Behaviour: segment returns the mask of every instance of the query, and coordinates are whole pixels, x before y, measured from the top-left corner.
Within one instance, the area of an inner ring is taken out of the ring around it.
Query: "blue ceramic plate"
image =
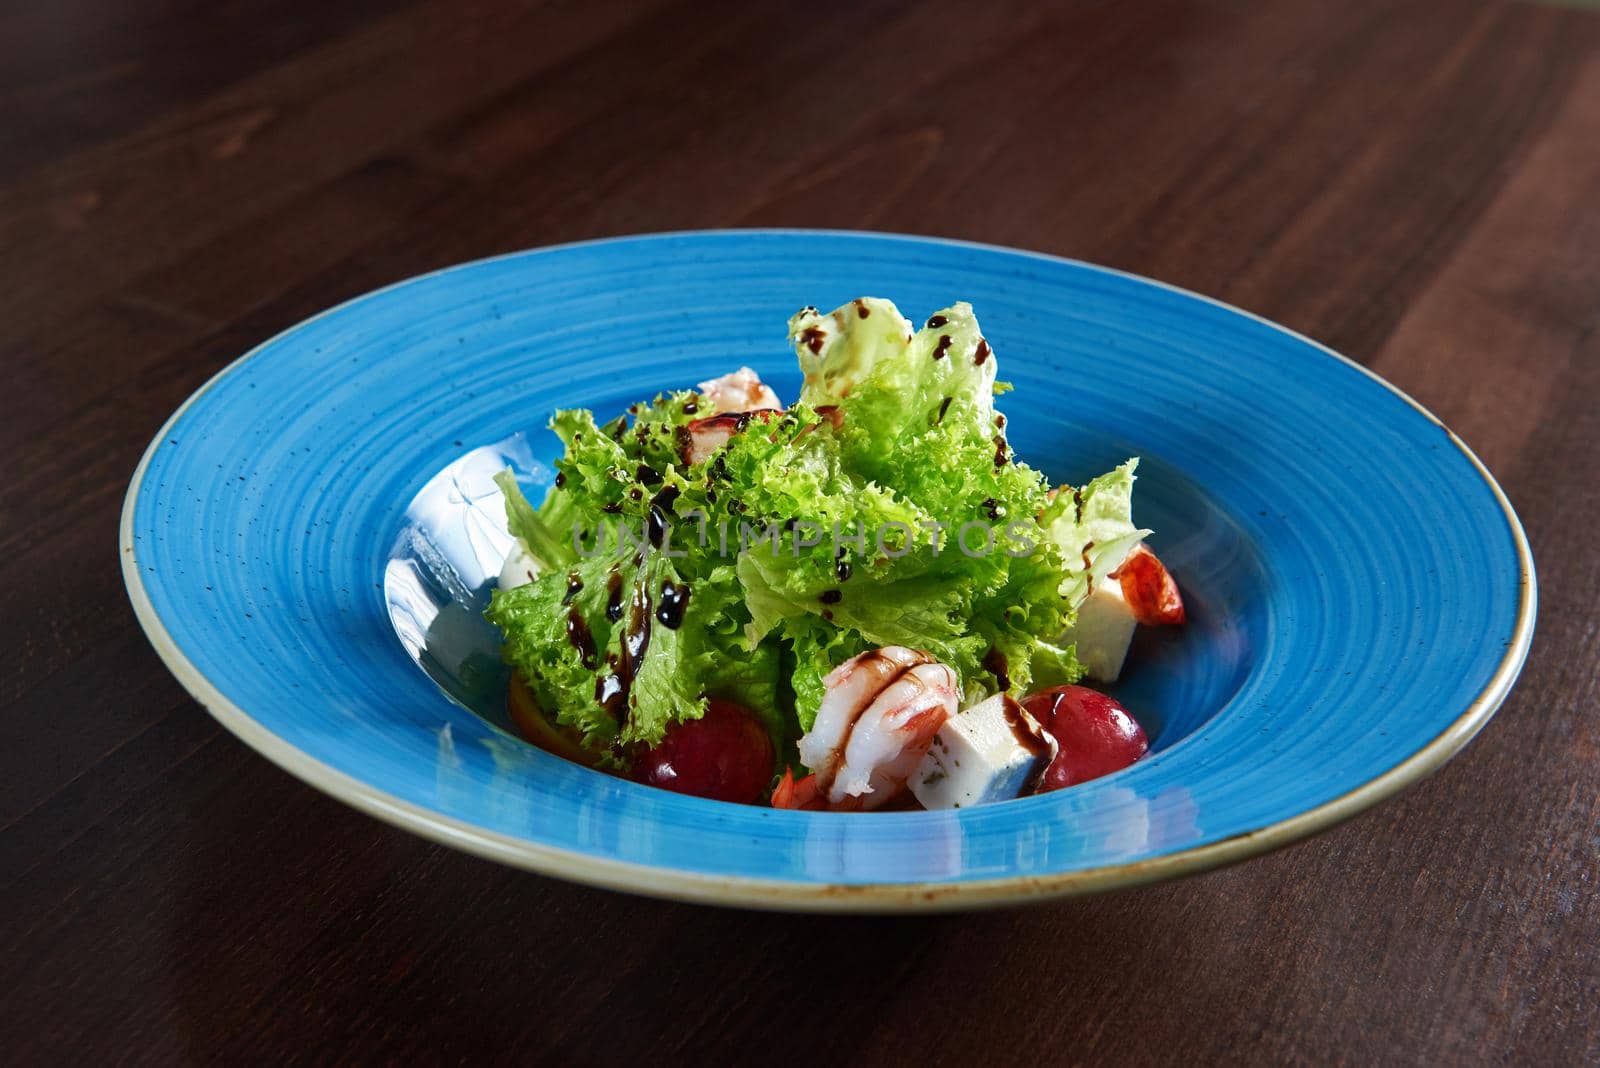
[[[626,238],[519,253],[416,278],[338,307],[269,341],[230,366],[187,401],[152,443],[129,488],[121,531],[126,582],[143,627],[175,675],[226,727],[296,776],[384,820],[482,856],[584,883],[700,901],[800,910],[954,908],[1036,899],[1144,882],[1232,862],[1327,828],[1425,776],[1461,748],[1500,705],[1525,659],[1536,613],[1533,566],[1520,524],[1489,474],[1445,426],[1390,386],[1330,350],[1251,315],[1162,284],[1044,255],[934,240],[855,233],[733,231]],[[640,397],[748,363],[791,399],[799,386],[784,322],[799,305],[832,306],[863,293],[890,297],[914,319],[959,298],[972,302],[1016,392],[1002,399],[1015,452],[1059,481],[1081,481],[1130,455],[1142,456],[1135,515],[1186,591],[1191,625],[1141,637],[1119,694],[1150,732],[1153,753],[1127,771],[1066,791],[966,811],[859,814],[803,813],[728,805],[662,792],[585,770],[523,744],[502,728],[494,635],[475,614],[506,536],[487,472],[508,461],[534,486],[547,479],[556,439],[541,428],[554,407],[583,405],[608,416]]]

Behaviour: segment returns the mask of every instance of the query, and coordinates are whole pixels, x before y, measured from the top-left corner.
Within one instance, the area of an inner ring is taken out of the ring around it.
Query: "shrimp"
[[[766,422],[781,414],[777,409],[758,409],[750,412],[718,414],[689,422],[682,427],[678,436],[679,454],[686,466],[702,463],[726,445],[733,436],[741,432],[753,421]]]
[[[899,796],[938,730],[958,708],[958,681],[952,669],[921,652],[896,645],[864,653],[840,665],[823,680],[827,689],[811,731],[799,740],[800,759],[814,771],[817,792],[831,809],[875,809]]]
[[[863,653],[837,666],[823,680],[825,693],[810,731],[798,741],[798,751],[801,761],[815,772],[828,774],[841,758],[855,720],[881,690],[907,669],[932,660],[924,654],[897,645]]]
[[[821,810],[826,807],[817,786],[815,774],[810,774],[798,780],[794,778],[792,769],[786,769],[784,775],[771,794],[771,806],[775,808],[801,810]]]
[[[742,367],[735,371],[698,384],[697,388],[713,410],[709,414],[736,413],[767,409],[782,409],[781,404],[775,392],[760,380],[756,372],[747,367]]]

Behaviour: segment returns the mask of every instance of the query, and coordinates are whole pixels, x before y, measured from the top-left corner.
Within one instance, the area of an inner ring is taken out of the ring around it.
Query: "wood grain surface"
[[[442,1062],[866,1064],[1115,1063],[1579,1064],[1600,1062],[1600,614],[1600,10],[1526,3],[867,3],[796,6],[756,3],[229,2],[57,0],[0,7],[0,645],[0,1056],[6,1063]],[[1542,578],[1539,626],[1523,681],[1479,740],[1427,784],[1315,840],[1238,867],[1169,885],[1024,910],[920,919],[779,917],[674,905],[573,887],[465,857],[378,824],[301,785],[227,735],[173,682],[137,629],[118,574],[115,522],[140,450],[174,407],[227,360],[309,314],[376,286],[464,259],[551,242],[636,231],[746,225],[859,227],[955,236],[1067,254],[1154,276],[1242,305],[1340,348],[1419,398],[1480,452],[1524,518]]]

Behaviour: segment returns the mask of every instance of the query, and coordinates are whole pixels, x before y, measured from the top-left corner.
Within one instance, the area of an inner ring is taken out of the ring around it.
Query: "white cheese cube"
[[[1000,693],[948,719],[935,737],[923,759],[908,780],[913,794],[927,809],[950,809],[1014,798],[1032,790],[1058,752],[1055,739],[1012,698]]]
[[[530,584],[539,573],[539,566],[528,551],[526,545],[521,538],[516,538],[504,561],[499,577],[499,588],[506,590]]]
[[[1079,605],[1076,623],[1064,632],[1060,640],[1062,644],[1075,643],[1077,657],[1091,679],[1109,683],[1118,678],[1137,625],[1137,621],[1123,594],[1120,581],[1113,577],[1095,583],[1087,598]]]

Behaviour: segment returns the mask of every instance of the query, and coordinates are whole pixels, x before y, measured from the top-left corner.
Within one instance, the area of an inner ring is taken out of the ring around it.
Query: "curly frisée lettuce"
[[[1150,534],[1151,530],[1135,528],[1131,518],[1132,492],[1138,460],[1134,458],[1080,487],[1057,492],[1040,518],[1049,538],[1065,553],[1077,552],[1080,566],[1068,570],[1060,586],[1060,593],[1075,605],[1081,602],[1093,584],[1104,582],[1132,548]]]
[[[826,314],[805,308],[788,325],[804,378],[799,400],[787,409],[718,414],[706,396],[690,391],[662,394],[602,425],[586,410],[561,410],[549,424],[564,445],[556,482],[537,509],[525,500],[508,472],[502,479],[509,527],[539,566],[533,582],[494,593],[487,615],[504,633],[503,656],[528,684],[543,714],[578,732],[601,765],[628,767],[633,752],[659,743],[671,724],[701,718],[716,699],[738,703],[758,715],[781,755],[813,724],[830,670],[865,649],[897,645],[922,650],[953,669],[966,701],[1076,681],[1084,671],[1063,638],[1087,592],[1147,533],[1131,524],[1134,460],[1076,489],[1053,492],[1042,475],[1011,454],[1004,415],[995,408],[997,359],[965,302],[940,310],[917,329],[887,300],[863,297]]]

